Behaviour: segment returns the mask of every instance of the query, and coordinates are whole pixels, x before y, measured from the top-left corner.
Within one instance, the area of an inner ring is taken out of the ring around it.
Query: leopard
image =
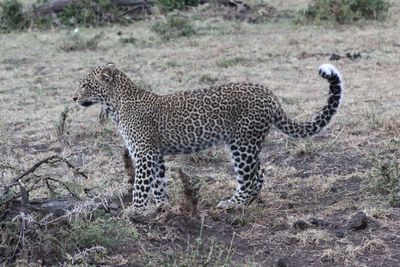
[[[197,89],[179,91],[168,94],[158,94],[140,87],[112,63],[92,68],[84,76],[72,97],[75,102],[85,108],[99,103],[103,110],[110,115],[123,139],[135,168],[135,178],[132,191],[132,207],[140,213],[145,212],[151,203],[159,207],[168,203],[169,198],[164,157],[170,155],[193,153],[220,144],[225,144],[230,152],[237,183],[236,190],[232,196],[218,202],[217,208],[228,209],[248,206],[260,194],[264,181],[265,171],[260,165],[260,151],[272,126],[290,137],[297,138],[311,137],[325,129],[339,109],[344,96],[344,84],[340,72],[331,64],[322,64],[318,70],[319,75],[329,83],[329,92],[327,101],[311,120],[303,122],[290,118],[285,112],[277,97],[264,85],[246,82],[238,83],[228,83]]]

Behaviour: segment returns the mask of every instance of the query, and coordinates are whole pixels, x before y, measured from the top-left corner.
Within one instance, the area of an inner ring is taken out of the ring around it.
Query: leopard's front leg
[[[151,186],[155,178],[159,154],[154,151],[148,151],[145,153],[138,153],[136,156],[136,160],[135,179],[133,189],[133,204],[136,213],[143,214],[148,211],[149,199],[149,195],[151,190]]]

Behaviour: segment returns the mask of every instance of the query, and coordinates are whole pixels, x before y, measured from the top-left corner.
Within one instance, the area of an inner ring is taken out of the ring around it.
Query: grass
[[[333,21],[340,24],[347,24],[365,20],[384,20],[387,18],[389,9],[391,5],[389,1],[383,0],[313,0],[306,9],[303,9],[300,13],[299,21]]]
[[[380,254],[384,254],[387,248],[385,242],[380,239],[373,239],[369,240],[365,240],[363,244],[359,246],[355,246],[351,245],[337,247],[324,250],[321,256],[321,261],[327,264],[328,263],[351,265],[357,262],[357,256],[367,251],[371,253]]]
[[[221,68],[227,68],[235,66],[241,64],[245,63],[247,60],[245,58],[241,57],[233,57],[235,58],[230,58],[222,59],[217,62],[217,66]]]
[[[96,34],[92,37],[83,36],[78,32],[71,32],[66,34],[66,35],[61,41],[60,49],[66,52],[71,52],[83,50],[93,50],[97,49],[99,42],[104,34],[101,32],[97,34]]]
[[[213,76],[209,74],[205,74],[201,75],[201,76],[199,80],[202,83],[211,84],[215,84],[218,80],[218,78]]]
[[[178,14],[172,14],[168,15],[165,21],[159,21],[154,24],[151,29],[156,33],[160,35],[162,39],[167,40],[182,37],[189,37],[195,34],[196,32],[191,23],[189,19],[183,17]]]
[[[120,42],[124,44],[135,44],[137,43],[137,39],[135,37],[129,36],[131,37],[122,37],[120,38]]]
[[[380,151],[372,157],[372,163],[374,167],[369,176],[368,184],[367,184],[366,188],[373,193],[381,197],[385,202],[394,207],[398,207],[400,204],[400,163],[399,158],[397,153],[393,154],[393,151],[398,151],[399,145],[396,141],[391,141],[385,150]]]
[[[83,200],[101,193],[107,194],[117,187],[126,187],[127,180],[122,161],[123,143],[111,120],[101,125],[97,119],[101,107],[95,106],[85,109],[76,108],[71,96],[81,78],[92,67],[112,61],[133,80],[159,94],[165,94],[181,90],[190,90],[208,85],[244,81],[263,84],[274,92],[289,115],[299,120],[308,120],[326,101],[328,86],[317,74],[318,64],[329,62],[330,53],[345,54],[349,49],[363,52],[361,60],[342,59],[334,63],[342,73],[346,84],[345,103],[328,129],[314,138],[307,140],[289,139],[272,127],[261,155],[262,167],[266,169],[266,182],[259,198],[250,206],[240,211],[222,211],[214,208],[221,199],[231,196],[236,188],[235,175],[226,150],[212,150],[189,156],[166,157],[167,177],[174,177],[178,168],[190,166],[193,174],[201,178],[199,217],[182,216],[177,209],[182,189],[179,179],[169,179],[172,207],[149,223],[142,224],[107,214],[78,218],[38,230],[34,224],[27,228],[25,248],[41,248],[40,252],[24,254],[17,243],[20,232],[20,220],[2,220],[0,224],[0,262],[5,262],[4,255],[10,255],[18,248],[16,255],[21,262],[35,263],[39,260],[52,260],[47,265],[77,264],[82,265],[111,265],[135,263],[139,265],[177,265],[274,266],[279,259],[284,258],[293,265],[336,265],[363,266],[372,262],[382,266],[395,266],[398,262],[399,241],[398,236],[399,223],[395,200],[398,186],[398,160],[400,156],[398,127],[400,114],[398,81],[398,41],[399,18],[390,15],[387,22],[371,22],[363,26],[349,25],[341,27],[298,25],[280,21],[263,24],[240,23],[213,18],[189,22],[193,29],[202,29],[201,33],[181,38],[172,37],[167,41],[152,29],[154,21],[140,21],[128,27],[117,25],[101,28],[81,28],[78,34],[85,41],[101,34],[96,46],[83,45],[71,52],[61,51],[62,40],[69,37],[65,29],[54,29],[50,31],[14,32],[0,35],[0,65],[0,154],[0,188],[39,160],[53,154],[66,155],[77,152],[69,161],[88,177],[86,178],[62,164],[43,165],[29,178],[39,182],[44,177],[54,178],[64,183]],[[340,227],[355,210],[363,210],[372,219],[365,230],[345,232],[345,237],[337,238],[334,230],[316,226],[294,233],[291,224],[298,219],[306,221],[311,217],[327,220]],[[60,183],[50,183],[51,190],[43,182],[36,184],[29,194],[31,199],[48,197],[52,190],[59,195],[69,195],[68,190]],[[278,9],[306,7],[307,1],[274,1]],[[390,12],[399,13],[400,5],[395,2]],[[121,41],[118,32],[123,32],[127,41]],[[65,121],[62,114],[67,107],[69,111]]]
[[[52,12],[52,14],[43,15],[38,12],[33,12],[36,8],[45,4],[46,0],[27,1],[13,0],[7,0],[0,3],[0,31],[6,31],[33,29],[46,30],[60,26],[64,28],[89,27],[105,25],[111,23],[127,24],[133,20],[137,20],[143,18],[142,14],[133,10],[129,10],[129,7],[122,5],[114,5],[108,1],[100,0],[93,1],[87,0],[72,2],[56,12]]]
[[[2,222],[0,225],[0,230],[2,234],[2,244],[0,248],[3,252],[1,258],[2,262],[9,264],[14,256],[25,262],[41,261],[45,260],[46,264],[53,264],[58,261],[74,263],[82,263],[90,261],[94,253],[98,260],[106,256],[108,251],[112,251],[137,241],[138,236],[135,228],[124,219],[110,218],[103,214],[95,214],[98,216],[95,220],[86,219],[82,217],[72,218],[68,220],[53,220],[52,214],[46,218],[33,217],[29,214],[20,213],[16,218],[18,222]]]
[[[156,2],[162,11],[167,12],[173,11],[176,10],[181,10],[189,6],[196,6],[198,3],[198,1],[194,0],[157,0]]]
[[[180,253],[167,253],[166,258],[161,262],[165,266],[209,266],[207,265],[216,266],[224,266],[234,264],[231,258],[232,243],[235,237],[235,233],[233,233],[231,241],[230,246],[226,247],[225,244],[219,242],[216,238],[212,237],[205,239],[202,235],[203,228],[201,228],[199,235],[193,242],[189,242],[185,250]],[[203,225],[200,227],[204,227]]]
[[[92,221],[78,220],[72,222],[69,237],[70,241],[67,243],[71,243],[81,250],[89,247],[100,246],[110,249],[116,249],[127,244],[137,238],[137,234],[128,221],[121,220],[114,218],[103,218],[99,217]]]

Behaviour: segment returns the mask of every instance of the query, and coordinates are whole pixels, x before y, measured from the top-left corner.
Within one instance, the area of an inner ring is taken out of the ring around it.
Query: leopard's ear
[[[108,83],[112,81],[114,77],[115,67],[116,66],[112,63],[108,63],[101,71],[99,76],[100,80]]]

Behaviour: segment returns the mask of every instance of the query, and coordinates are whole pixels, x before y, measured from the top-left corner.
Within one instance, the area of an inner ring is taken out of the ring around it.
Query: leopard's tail
[[[343,101],[344,89],[343,81],[339,72],[332,64],[324,64],[319,67],[319,75],[329,82],[329,96],[326,105],[314,117],[310,122],[297,122],[287,117],[287,116],[279,104],[278,105],[274,119],[274,125],[284,133],[292,137],[303,138],[311,136],[318,133],[327,126],[337,112],[342,101]]]

